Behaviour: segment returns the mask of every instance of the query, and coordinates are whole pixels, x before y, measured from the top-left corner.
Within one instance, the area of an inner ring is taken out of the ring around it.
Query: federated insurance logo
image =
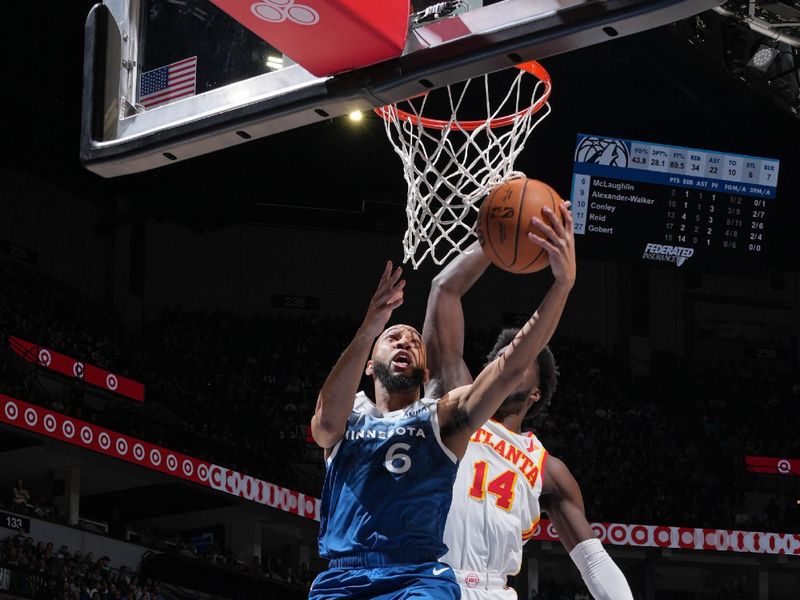
[[[657,244],[651,243],[647,243],[642,258],[644,260],[650,260],[654,261],[675,263],[677,267],[682,266],[688,259],[692,257],[694,253],[694,249],[685,247]]]

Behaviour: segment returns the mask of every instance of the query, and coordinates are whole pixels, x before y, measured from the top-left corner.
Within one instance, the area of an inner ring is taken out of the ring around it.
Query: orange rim
[[[544,94],[531,106],[514,113],[489,120],[485,120],[447,121],[420,116],[389,105],[373,109],[382,118],[389,121],[392,113],[396,113],[400,121],[409,121],[415,125],[420,125],[425,128],[443,130],[455,124],[462,130],[471,131],[485,125],[491,128],[497,128],[510,125],[517,119],[538,112],[548,101],[552,87],[550,75],[542,65],[535,61],[529,61],[514,66],[536,77],[545,84]]]

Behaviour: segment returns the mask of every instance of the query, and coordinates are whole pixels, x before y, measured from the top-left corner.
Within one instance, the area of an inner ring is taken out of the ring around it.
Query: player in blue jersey
[[[346,598],[397,600],[409,598],[456,599],[461,595],[452,569],[437,560],[448,550],[442,540],[459,459],[464,455],[471,436],[519,386],[530,365],[553,334],[575,279],[575,259],[572,217],[567,204],[560,207],[561,221],[548,209],[544,210],[547,221],[532,219],[537,241],[547,251],[555,280],[538,309],[510,343],[470,384],[454,389],[438,399],[420,398],[420,388],[428,379],[426,350],[420,333],[408,325],[394,325],[384,330],[393,310],[402,304],[405,283],[400,269],[388,262],[359,330],[330,373],[321,390],[311,425],[315,441],[325,450],[326,472],[322,498],[319,550],[330,566],[314,580],[309,597],[315,600]],[[375,403],[357,391],[365,363],[367,375],[374,379]]]

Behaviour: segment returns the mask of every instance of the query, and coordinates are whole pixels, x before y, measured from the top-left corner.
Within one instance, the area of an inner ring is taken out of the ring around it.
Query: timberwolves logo
[[[578,145],[576,150],[575,157],[575,162],[591,163],[623,168],[627,167],[629,162],[629,150],[623,141],[615,139],[587,136]]]

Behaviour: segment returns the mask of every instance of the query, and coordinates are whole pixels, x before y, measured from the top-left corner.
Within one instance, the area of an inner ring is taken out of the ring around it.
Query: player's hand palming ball
[[[481,206],[478,219],[478,238],[483,251],[494,264],[504,270],[518,274],[532,273],[543,269],[549,265],[548,253],[537,244],[529,239],[527,234],[531,231],[531,217],[537,217],[546,223],[550,222],[542,212],[543,206],[549,206],[558,220],[562,221],[561,212],[558,207],[564,202],[550,186],[540,181],[521,177],[502,183],[491,190]]]

